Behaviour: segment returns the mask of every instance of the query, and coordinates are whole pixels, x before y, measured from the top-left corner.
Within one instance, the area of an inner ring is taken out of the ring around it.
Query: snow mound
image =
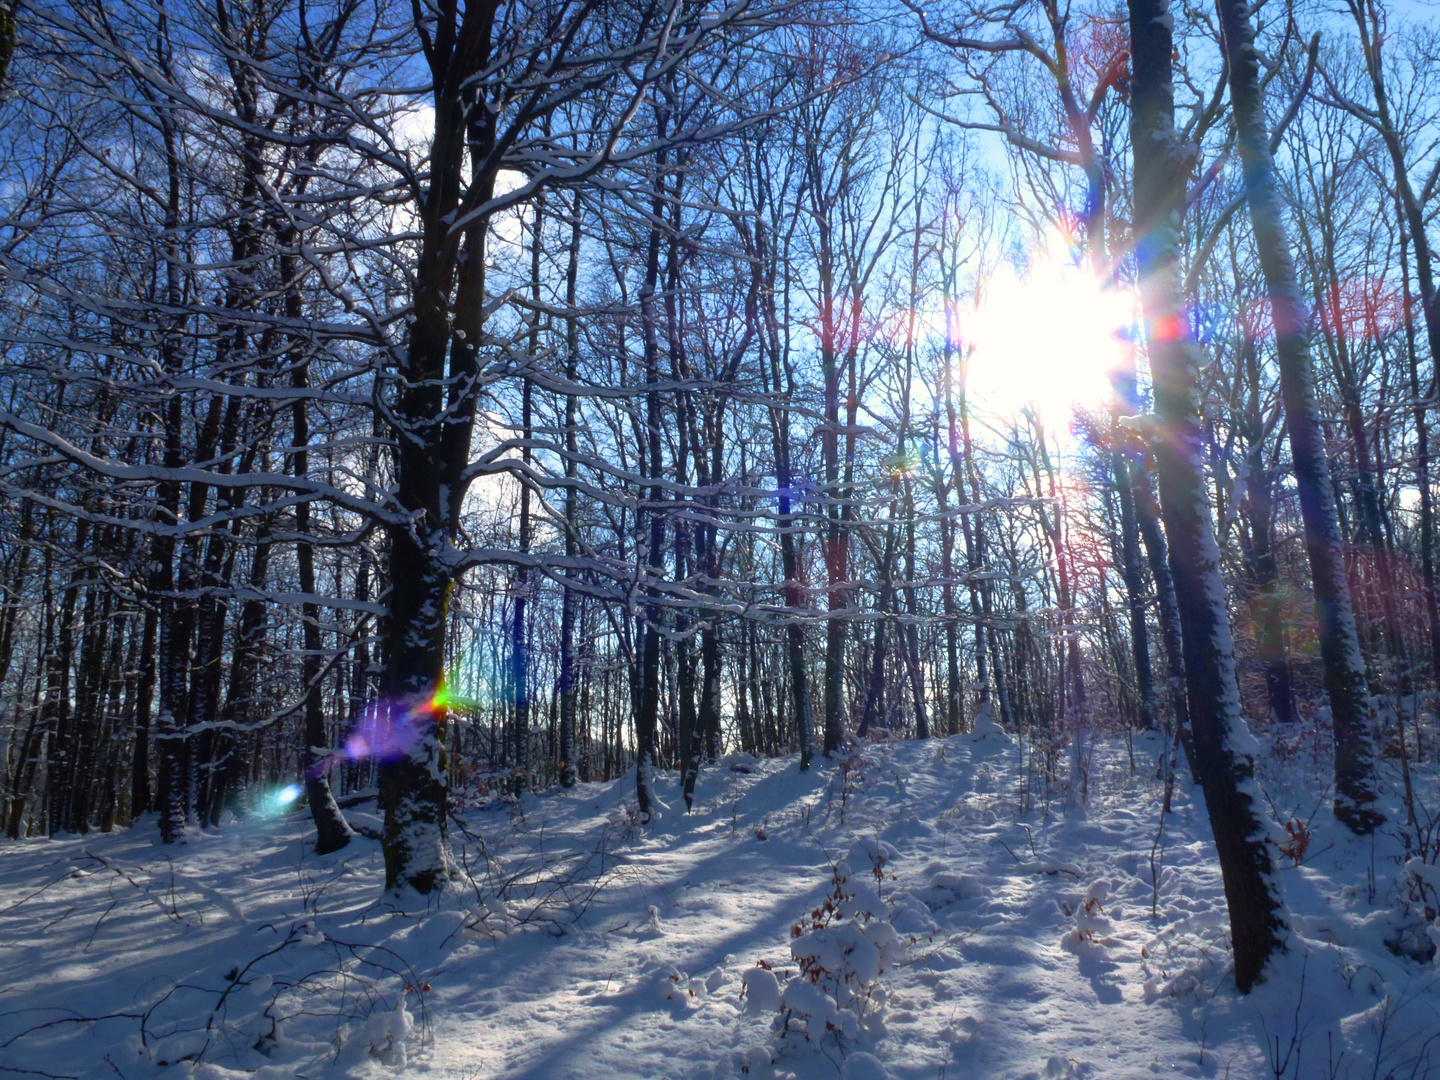
[[[842,1080],[890,1080],[891,1075],[882,1063],[872,1055],[860,1050],[847,1056],[841,1075]]]

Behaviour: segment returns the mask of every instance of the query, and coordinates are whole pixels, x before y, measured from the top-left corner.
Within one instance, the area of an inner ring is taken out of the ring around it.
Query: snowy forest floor
[[[151,822],[117,833],[0,846],[0,1076],[261,1078],[395,1075],[397,1070],[446,1078],[723,1080],[732,1077],[873,1080],[1191,1076],[1236,1078],[1425,1077],[1440,1060],[1440,990],[1435,963],[1426,959],[1440,873],[1406,863],[1405,850],[1436,839],[1401,827],[1398,798],[1387,794],[1392,822],[1374,840],[1351,837],[1328,814],[1323,754],[1270,736],[1261,776],[1280,820],[1309,821],[1308,851],[1282,874],[1294,925],[1289,951],[1247,999],[1230,978],[1225,908],[1208,825],[1197,791],[1180,783],[1159,844],[1158,742],[1119,739],[1096,742],[1085,810],[1067,813],[1036,790],[1027,809],[1019,746],[995,730],[984,736],[864,745],[844,762],[798,774],[795,759],[728,758],[702,772],[694,812],[684,815],[673,774],[659,780],[669,811],[647,828],[633,824],[633,778],[463,810],[452,836],[471,881],[436,910],[397,913],[381,903],[379,844],[362,837],[334,856],[315,857],[303,814],[252,819],[163,848]]]

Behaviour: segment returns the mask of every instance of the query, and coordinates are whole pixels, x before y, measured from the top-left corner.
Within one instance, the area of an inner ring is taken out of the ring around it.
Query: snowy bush
[[[1109,896],[1110,882],[1102,880],[1093,884],[1075,910],[1075,928],[1073,935],[1073,942],[1093,944],[1099,943],[1111,933],[1113,928],[1104,911],[1104,904]]]
[[[892,848],[877,841],[861,841],[833,869],[831,889],[824,902],[792,927],[791,954],[799,969],[784,988],[781,1004],[782,1032],[800,1031],[811,1041],[831,1032],[844,1039],[854,1040],[864,1031],[878,1033],[879,1009],[885,999],[879,976],[903,957],[903,946],[877,889],[884,877],[884,863],[895,854]]]
[[[672,965],[664,964],[653,970],[645,980],[658,1000],[688,1007],[703,1002],[715,980],[714,974],[707,980],[696,977]]]
[[[1406,926],[1399,927],[1395,937],[1398,950],[1419,959],[1426,960],[1438,954],[1435,947],[1440,946],[1440,867],[1428,862],[1418,856],[1405,862],[1403,880],[1409,884],[1410,906],[1415,913],[1422,915],[1425,923],[1423,941],[1416,933],[1406,934]]]
[[[415,1029],[415,1022],[407,1007],[405,1000],[401,998],[392,1010],[378,1010],[343,1034],[341,1048],[336,1062],[342,1066],[353,1067],[371,1059],[394,1068],[404,1068],[407,1064],[407,1042]]]

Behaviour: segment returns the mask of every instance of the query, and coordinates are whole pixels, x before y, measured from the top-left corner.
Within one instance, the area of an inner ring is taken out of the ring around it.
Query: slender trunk
[[[135,705],[133,731],[134,747],[131,764],[131,786],[130,811],[132,820],[152,810],[152,799],[150,777],[151,715],[158,675],[157,662],[157,648],[158,614],[151,592],[144,607],[139,658],[140,664],[135,693]]]
[[[1400,226],[1403,314],[1406,348],[1408,385],[1416,437],[1416,483],[1419,493],[1419,532],[1422,578],[1430,652],[1432,680],[1440,680],[1440,604],[1437,600],[1434,559],[1434,508],[1431,484],[1427,406],[1434,396],[1434,382],[1423,390],[1420,377],[1409,256],[1409,237],[1404,210],[1397,203],[1397,217]]]
[[[715,583],[720,573],[720,548],[716,525],[720,511],[717,485],[724,466],[724,402],[711,400],[706,409],[704,423],[709,452],[708,457],[698,442],[694,449],[699,483],[705,491],[706,518],[697,529],[698,569],[703,578],[702,589],[707,596],[717,595]],[[723,659],[719,629],[720,613],[712,607],[701,608],[701,690],[697,721],[697,733],[706,761],[713,765],[721,754],[721,687]],[[726,382],[732,377],[727,371],[724,375]]]
[[[162,842],[170,843],[184,836],[188,801],[183,724],[190,644],[189,603],[177,602],[175,569],[176,539],[172,532],[157,536],[148,592],[158,605],[158,704],[155,739],[158,761],[157,806],[160,812],[159,829]],[[165,215],[165,259],[166,297],[172,312],[183,311],[180,229],[181,176],[175,133],[168,117],[161,122],[167,165],[167,197]],[[163,463],[167,469],[178,469],[183,462],[183,402],[180,393],[172,389],[163,404]],[[183,315],[172,315],[160,342],[161,366],[168,373],[180,373]],[[181,483],[169,478],[158,486],[157,519],[160,526],[177,526],[180,519]]]
[[[1274,516],[1274,475],[1265,462],[1265,435],[1260,402],[1260,363],[1256,340],[1247,331],[1241,349],[1245,387],[1244,433],[1248,442],[1245,461],[1245,497],[1241,505],[1249,529],[1242,538],[1247,570],[1256,588],[1255,615],[1256,653],[1266,673],[1267,701],[1272,720],[1283,724],[1295,720],[1294,701],[1277,565],[1273,542]]]
[[[247,581],[250,594],[243,604],[236,629],[225,703],[221,711],[220,730],[215,752],[210,804],[206,815],[212,826],[219,824],[222,813],[227,807],[237,814],[242,808],[248,775],[245,765],[249,729],[256,717],[256,674],[266,635],[266,602],[259,597],[264,590],[272,541],[269,518],[263,518],[256,534]]]
[[[301,609],[303,654],[302,673],[305,689],[304,724],[305,747],[303,755],[305,794],[317,831],[315,853],[328,854],[346,846],[354,834],[334,798],[327,774],[332,759],[324,718],[321,680],[323,672],[319,606],[315,599],[317,587],[314,564],[314,550],[310,535],[310,504],[302,499],[295,507],[296,553],[302,599]],[[308,477],[310,433],[306,398],[299,395],[292,405],[293,437],[291,469],[297,477]],[[297,356],[292,358],[292,385],[298,392],[308,388],[308,362]],[[292,286],[287,304],[299,305],[298,291]],[[292,255],[281,257],[287,263]]]
[[[985,636],[986,617],[976,577],[980,572],[984,555],[984,535],[980,521],[968,513],[961,512],[960,520],[966,551],[966,579],[975,638],[974,649],[976,667],[977,719],[993,720],[992,693]],[[977,477],[970,468],[974,448],[969,433],[965,362],[961,361],[956,376],[946,384],[946,405],[952,478],[958,501],[965,501],[968,485],[971,502],[978,506],[981,500]],[[952,389],[958,383],[958,404]]]
[[[1066,534],[1063,498],[1057,484],[1057,476],[1050,459],[1046,434],[1037,417],[1036,424],[1036,439],[1039,452],[1035,476],[1036,492],[1041,490],[1038,466],[1043,463],[1054,519],[1050,517],[1052,510],[1041,506],[1039,517],[1055,555],[1057,587],[1064,643],[1063,678],[1067,682],[1066,697],[1071,739],[1071,778],[1066,790],[1067,804],[1075,806],[1083,801],[1088,754],[1089,714],[1077,629],[1074,618],[1074,590],[1072,586],[1072,566]]]
[[[959,657],[958,615],[954,595],[954,572],[955,522],[948,515],[948,485],[938,477],[934,489],[940,520],[941,572],[946,658],[946,692],[945,735],[950,736],[959,734],[964,726],[963,689]],[[938,422],[936,432],[938,444]]]
[[[889,624],[894,595],[892,572],[896,540],[895,513],[896,496],[893,489],[883,551],[878,569],[881,589],[877,602],[876,619],[871,656],[871,669],[869,673],[861,722],[856,731],[857,737],[865,737],[875,722],[878,709],[882,706],[885,681],[885,665],[887,657]]]
[[[189,665],[190,625],[190,606],[175,597],[175,556],[177,543],[173,534],[163,534],[154,541],[155,551],[148,591],[158,606],[158,705],[155,736],[158,767],[156,798],[162,842],[173,842],[184,836],[188,796],[185,790],[184,732],[185,692]],[[178,394],[167,403],[165,427],[165,466],[178,469],[182,461],[181,442],[182,405]],[[168,481],[160,485],[159,514],[162,524],[173,525],[179,522],[180,483]]]
[[[912,233],[906,341],[904,354],[905,372],[902,386],[897,453],[903,501],[905,540],[905,607],[908,618],[903,628],[906,669],[909,679],[915,718],[915,736],[926,740],[931,734],[919,654],[918,629],[918,600],[916,590],[916,519],[913,483],[914,462],[909,459],[908,441],[912,434],[910,408],[917,344],[917,312],[920,302],[920,271],[922,262],[923,200],[916,199]],[[918,189],[920,185],[919,167],[920,159],[917,153],[913,161],[913,181]]]
[[[565,552],[567,559],[562,605],[559,684],[560,700],[560,779],[563,787],[572,787],[578,781],[575,757],[576,699],[575,652],[576,591],[572,584],[573,562],[579,555],[576,484],[578,464],[578,401],[576,393],[568,392],[565,398]],[[566,277],[566,378],[572,387],[577,376],[579,355],[579,327],[577,286],[581,238],[581,207],[578,192],[573,204]]]
[[[1242,993],[1250,991],[1288,931],[1281,889],[1254,779],[1253,742],[1241,713],[1219,551],[1214,538],[1204,476],[1196,378],[1200,359],[1182,303],[1179,264],[1179,232],[1188,154],[1175,133],[1171,59],[1174,46],[1167,0],[1129,0],[1132,65],[1132,140],[1135,174],[1135,246],[1160,433],[1154,444],[1160,483],[1160,497],[1181,626],[1195,748],[1229,909],[1236,982]]]
[[[697,529],[684,508],[688,505],[680,493],[689,483],[688,469],[692,448],[698,446],[691,392],[680,337],[679,290],[679,239],[683,225],[680,206],[683,157],[676,161],[677,178],[670,196],[670,233],[666,247],[664,303],[667,347],[671,378],[677,386],[674,398],[676,432],[674,462],[677,490],[673,529],[674,579],[683,582],[697,570],[702,559],[703,529]],[[690,611],[682,606],[675,611],[674,626],[675,676],[678,699],[676,730],[682,791],[688,811],[691,807],[702,754],[702,739],[696,707],[693,644],[694,620]],[[704,466],[696,452],[697,482]]]
[[[904,628],[906,648],[906,659],[915,718],[915,733],[917,738],[926,739],[932,737],[920,658],[918,601],[915,584],[916,568],[916,512],[911,478],[904,478],[904,497],[906,541],[905,553],[906,611],[909,618]]]
[[[38,764],[40,744],[43,738],[43,729],[39,723],[40,709],[32,703],[28,726],[12,771],[8,813],[6,823],[6,834],[9,839],[19,839],[21,835],[21,825],[33,791],[34,780]],[[21,691],[29,681],[28,656],[22,666],[19,684]],[[14,715],[14,729],[18,731],[20,710],[17,698]]]
[[[54,641],[45,658],[46,673],[45,728],[50,735],[50,747],[46,761],[46,794],[49,812],[46,830],[51,835],[70,826],[65,812],[71,800],[71,789],[67,781],[72,779],[78,740],[71,700],[75,612],[78,596],[86,575],[82,566],[77,566],[70,574],[68,583],[61,593]],[[83,559],[89,532],[89,522],[83,518],[76,523],[74,552]]]
[[[517,796],[526,786],[530,717],[528,637],[526,620],[531,589],[529,568],[521,564],[516,570],[511,648],[512,680],[514,699],[514,768],[512,789]],[[532,312],[529,339],[529,358],[531,363],[537,362],[540,350],[541,236],[544,220],[544,193],[535,199],[530,251],[531,297],[537,308]],[[533,436],[533,383],[527,374],[521,378],[521,433],[523,441],[521,457],[527,471],[532,461],[530,442]],[[518,548],[522,555],[528,555],[532,542],[531,493],[527,476],[522,478],[519,491]]]
[[[1384,819],[1375,807],[1372,731],[1373,715],[1345,572],[1344,553],[1321,426],[1309,346],[1309,314],[1300,295],[1269,149],[1253,28],[1242,0],[1220,0],[1219,9],[1229,73],[1229,83],[1253,233],[1270,300],[1284,409],[1303,520],[1320,630],[1320,647],[1334,730],[1335,815],[1357,833],[1366,834]]]
[[[1134,469],[1130,478],[1137,507],[1137,523],[1145,548],[1147,561],[1156,589],[1161,640],[1166,662],[1166,681],[1169,697],[1173,741],[1178,741],[1184,751],[1194,782],[1200,783],[1190,721],[1180,612],[1158,505],[1147,473],[1142,469]]]
[[[794,512],[794,477],[791,463],[790,408],[778,405],[769,409],[775,460],[777,489],[776,504],[783,579],[780,591],[786,607],[785,654],[800,754],[799,771],[808,771],[813,754],[813,719],[805,660],[804,630],[800,614],[809,608],[799,576],[798,524]],[[765,391],[788,405],[795,391],[789,359],[789,330],[788,309],[782,313],[775,308],[777,292],[787,303],[790,294],[788,272],[790,261],[774,248],[774,240],[764,219],[757,221],[755,233],[755,259],[765,272],[762,291],[763,348],[768,357],[768,366],[762,366],[762,377],[766,378]],[[758,647],[752,639],[752,671],[758,663]],[[777,268],[784,265],[786,272],[784,280],[777,283]],[[757,723],[769,710],[758,710]],[[763,738],[756,743],[764,748]]]
[[[823,419],[821,427],[821,452],[824,474],[823,505],[826,522],[824,552],[827,574],[826,648],[824,662],[824,725],[823,752],[827,757],[838,753],[843,736],[844,714],[844,667],[848,622],[843,613],[849,602],[849,591],[845,586],[848,573],[848,531],[843,520],[839,442],[840,434],[840,382],[842,375],[842,360],[838,346],[837,290],[834,276],[836,260],[828,215],[824,211],[816,212],[820,316],[820,346],[823,386]],[[812,173],[819,171],[819,162],[811,160]],[[812,184],[819,177],[812,174]]]
[[[1156,723],[1155,693],[1150,663],[1149,633],[1146,616],[1146,603],[1140,554],[1139,528],[1130,476],[1131,462],[1117,449],[1110,457],[1120,515],[1121,576],[1125,586],[1132,659],[1135,667],[1140,727],[1152,729]]]
[[[643,338],[646,390],[646,435],[647,465],[652,482],[643,520],[648,526],[647,577],[640,673],[640,700],[635,722],[637,755],[637,804],[644,821],[652,820],[656,810],[653,784],[660,685],[660,644],[659,625],[663,615],[656,588],[663,573],[665,529],[665,491],[662,482],[662,427],[659,382],[659,344],[655,298],[659,277],[661,234],[657,225],[651,229],[647,246],[645,275],[639,296]],[[663,220],[664,203],[662,174],[665,162],[662,154],[656,164],[652,210],[655,222]],[[665,127],[663,117],[660,124],[662,133]]]

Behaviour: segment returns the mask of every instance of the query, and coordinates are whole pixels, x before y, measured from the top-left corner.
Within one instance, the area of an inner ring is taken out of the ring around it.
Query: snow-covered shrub
[[[503,898],[498,896],[485,896],[477,891],[477,898],[468,905],[469,917],[464,927],[464,936],[496,940],[502,940],[516,931],[518,924],[509,911]]]
[[[341,1049],[336,1062],[343,1066],[356,1066],[371,1058],[394,1068],[404,1068],[407,1063],[407,1043],[416,1025],[403,996],[392,1010],[377,1010],[343,1034]]]
[[[1402,900],[1407,900],[1412,914],[1424,919],[1423,939],[1414,927],[1399,926],[1392,947],[1418,959],[1427,960],[1437,955],[1437,948],[1440,944],[1440,867],[1415,856],[1406,862],[1402,880],[1409,886]]]
[[[800,1031],[812,1041],[832,1031],[842,1038],[853,1039],[878,1024],[879,1006],[883,1005],[884,993],[879,984],[881,974],[903,957],[903,946],[877,889],[884,878],[884,864],[895,852],[880,841],[861,841],[834,867],[830,892],[825,901],[792,927],[791,954],[799,969],[783,990],[781,1008],[783,1032]]]
[[[1092,944],[1098,943],[1112,932],[1113,927],[1105,915],[1103,906],[1109,895],[1110,882],[1102,880],[1093,884],[1077,907],[1074,915],[1076,925],[1073,934],[1073,942]]]
[[[1394,884],[1393,928],[1385,943],[1391,950],[1425,963],[1436,956],[1440,940],[1440,863],[1440,815],[1425,811],[1417,804],[1414,819],[1400,826],[1399,833],[1406,861]]]
[[[607,824],[623,842],[629,842],[638,838],[643,826],[637,800],[630,798],[622,801],[610,811],[607,817]]]
[[[645,980],[658,1000],[688,1006],[697,1005],[704,1000],[709,991],[709,983],[704,979],[692,976],[688,973],[672,965],[662,964],[654,969]]]

